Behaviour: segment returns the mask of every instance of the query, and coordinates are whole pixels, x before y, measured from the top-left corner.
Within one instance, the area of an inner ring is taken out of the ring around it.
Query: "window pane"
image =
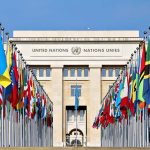
[[[71,88],[71,96],[75,96],[75,91],[76,85],[72,85]],[[78,91],[79,92],[79,96],[81,96],[81,85],[77,85]]]
[[[50,77],[50,68],[46,68],[46,77]]]
[[[88,77],[88,68],[85,68],[84,71],[84,77]]]
[[[41,68],[39,70],[39,77],[43,77],[44,70],[45,69]]]
[[[38,69],[34,68],[32,69],[35,76],[37,75],[37,70]]]
[[[106,77],[106,69],[103,68],[102,71],[102,77]]]
[[[79,92],[79,96],[81,96],[81,88],[78,88]]]
[[[80,110],[80,121],[84,121],[84,110]]]
[[[74,89],[71,85],[71,96],[74,96],[75,94],[75,87]]]
[[[67,110],[67,121],[72,121],[72,110]]]
[[[63,76],[66,77],[68,76],[68,69],[66,68],[64,68]]]
[[[116,69],[115,71],[115,75],[117,78],[120,73],[120,69]]]
[[[77,76],[80,77],[82,76],[82,70],[83,69],[79,68],[77,70]]]
[[[75,77],[75,69],[73,67],[70,71],[70,75],[71,77]]]
[[[108,73],[109,77],[112,77],[113,75],[113,70],[114,69],[110,68]]]

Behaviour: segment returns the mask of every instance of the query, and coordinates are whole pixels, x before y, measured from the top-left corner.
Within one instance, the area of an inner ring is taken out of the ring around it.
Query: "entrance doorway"
[[[86,127],[87,129],[86,120],[86,106],[79,106],[77,114],[77,116],[76,115],[76,113],[74,109],[74,106],[66,106],[66,146],[86,146],[86,138],[87,132]],[[76,117],[77,117],[77,127],[76,124]]]

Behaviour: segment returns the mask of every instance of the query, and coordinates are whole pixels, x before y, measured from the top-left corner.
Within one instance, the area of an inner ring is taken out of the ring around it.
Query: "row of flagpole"
[[[39,82],[33,72],[29,67],[23,57],[21,53],[17,48],[16,45],[9,41],[9,35],[10,34],[6,33],[6,48],[5,55],[1,55],[5,52],[3,47],[4,43],[4,28],[0,25],[1,41],[0,52],[1,64],[0,65],[0,147],[14,147],[18,146],[22,147],[29,146],[53,146],[53,104],[52,102]],[[4,65],[3,65],[4,61],[7,61],[6,69]],[[7,70],[9,74],[5,74]],[[4,71],[1,69],[5,68]],[[5,56],[6,58],[1,57]]]
[[[122,72],[117,78],[117,79],[104,98],[99,112],[94,121],[93,126],[95,128],[101,128],[101,146],[104,147],[149,147],[150,139],[150,135],[149,131],[150,127],[149,116],[150,112],[149,107],[150,109],[150,40],[148,37],[148,44],[147,41],[147,37],[146,36],[147,32],[144,32],[145,36],[144,40],[142,41],[132,55],[129,61]]]

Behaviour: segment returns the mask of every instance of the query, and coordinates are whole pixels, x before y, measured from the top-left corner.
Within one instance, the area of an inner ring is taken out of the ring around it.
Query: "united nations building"
[[[14,31],[13,36],[10,40],[15,43],[30,67],[53,102],[53,122],[53,146],[69,146],[74,144],[77,135],[78,144],[82,146],[101,146],[101,141],[100,137],[101,133],[100,129],[96,130],[92,128],[92,125],[95,117],[100,108],[101,101],[127,62],[132,52],[133,54],[139,44],[143,40],[139,36],[139,31],[86,31]],[[79,92],[79,106],[77,116],[77,131],[76,129],[75,108],[74,110],[75,100],[75,89],[77,85]]]

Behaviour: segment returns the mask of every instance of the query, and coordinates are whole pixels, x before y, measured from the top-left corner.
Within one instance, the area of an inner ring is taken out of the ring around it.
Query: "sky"
[[[150,23],[150,0],[0,0],[1,9],[0,10],[0,21],[5,28],[5,32],[6,31],[10,32],[11,37],[14,30],[139,30],[142,37],[143,35],[143,31],[148,30]]]

